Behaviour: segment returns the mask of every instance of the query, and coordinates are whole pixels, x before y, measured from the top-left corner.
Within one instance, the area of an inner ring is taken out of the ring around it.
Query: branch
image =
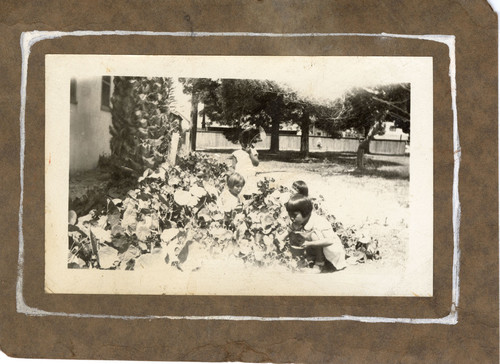
[[[388,111],[389,115],[391,115],[396,118],[402,119],[404,118],[402,116],[397,114],[390,111]],[[409,122],[410,120],[409,118],[405,118],[403,119],[407,121]]]
[[[391,102],[381,99],[378,98],[374,96],[372,98],[377,101],[384,103],[400,111],[406,115],[410,116],[410,113],[409,113],[405,110],[395,105]]]

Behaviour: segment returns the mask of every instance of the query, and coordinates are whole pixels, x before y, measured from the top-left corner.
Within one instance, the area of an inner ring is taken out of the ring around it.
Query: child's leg
[[[313,268],[317,273],[321,273],[324,271],[325,265],[325,256],[323,251],[323,247],[315,247],[316,252],[316,257],[315,262]]]
[[[325,256],[323,252],[323,248],[321,247],[310,247],[308,250],[309,254],[308,255],[308,259],[309,267],[311,268],[313,272],[317,273],[321,273],[323,270],[325,263]]]
[[[314,248],[315,260],[315,264],[320,265],[324,265],[325,261],[325,256],[323,251],[323,247],[317,247],[319,246],[315,247]]]
[[[305,249],[305,259],[307,263],[310,267],[314,264],[316,258],[316,254],[314,249],[310,247]]]
[[[345,255],[345,251],[341,242],[337,235],[335,235],[335,239],[331,245],[323,248],[323,252],[324,256],[328,261],[332,263],[336,270],[340,270],[346,267]]]
[[[313,246],[309,248],[314,256],[314,261],[315,265],[322,266],[324,265],[325,260],[325,256],[323,252],[323,247],[317,246]],[[317,240],[319,239],[317,233],[313,231],[313,232],[310,233],[310,239],[313,240]]]

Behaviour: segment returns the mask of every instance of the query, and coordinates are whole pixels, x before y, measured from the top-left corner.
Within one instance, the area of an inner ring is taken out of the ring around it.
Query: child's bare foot
[[[318,274],[322,272],[322,266],[320,266],[316,264],[314,264],[314,266],[308,269],[308,273],[318,273]]]
[[[320,262],[316,261],[314,265],[311,269],[313,273],[319,273],[323,272],[325,266],[325,262]]]

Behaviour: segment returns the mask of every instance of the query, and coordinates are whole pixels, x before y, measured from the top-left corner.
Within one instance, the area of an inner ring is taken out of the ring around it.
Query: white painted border
[[[140,31],[79,31],[69,32],[47,31],[22,32],[21,38],[22,64],[21,86],[20,129],[20,200],[18,228],[19,232],[19,243],[18,270],[16,288],[16,306],[17,312],[32,316],[55,316],[89,318],[104,318],[130,320],[144,319],[201,320],[258,321],[341,321],[345,320],[372,323],[444,324],[453,325],[458,322],[458,315],[457,310],[460,292],[459,276],[460,260],[459,238],[460,216],[460,206],[458,190],[458,176],[461,154],[458,131],[456,100],[456,74],[455,51],[455,37],[451,35],[421,35],[353,33],[289,33],[285,34],[275,33],[215,32],[162,32]],[[453,225],[454,243],[452,289],[452,301],[450,313],[446,316],[441,318],[400,318],[357,316],[345,315],[333,317],[328,316],[314,317],[271,317],[249,316],[159,316],[154,315],[138,316],[123,316],[117,315],[51,312],[28,306],[24,300],[23,291],[24,269],[23,204],[24,188],[25,118],[28,60],[31,47],[36,43],[43,40],[59,38],[65,36],[96,36],[98,35],[135,35],[189,37],[222,37],[227,36],[250,37],[326,37],[343,36],[403,38],[433,41],[448,45],[450,58],[449,73],[451,86],[453,121],[454,166],[453,195]]]

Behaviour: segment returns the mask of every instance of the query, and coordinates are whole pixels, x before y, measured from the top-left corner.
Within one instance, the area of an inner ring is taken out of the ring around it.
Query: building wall
[[[110,138],[109,127],[111,124],[111,112],[101,110],[101,77],[94,77],[96,78],[76,79],[76,104],[71,103],[70,112],[70,174],[95,168],[100,155],[110,155]],[[111,81],[111,95],[113,86]]]

